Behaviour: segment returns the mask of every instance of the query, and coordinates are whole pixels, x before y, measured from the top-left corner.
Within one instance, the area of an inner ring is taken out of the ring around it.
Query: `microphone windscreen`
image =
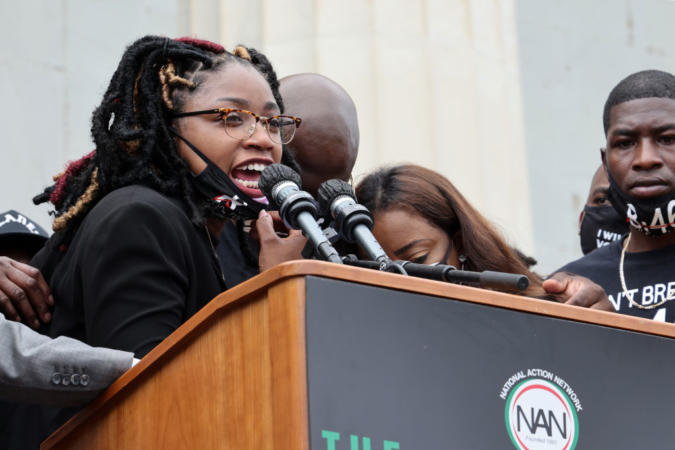
[[[301,189],[302,182],[299,174],[289,167],[282,164],[273,164],[266,167],[262,172],[258,183],[258,187],[264,194],[269,201],[271,205],[278,208],[279,206],[273,198],[272,193],[274,186],[283,181],[290,181],[294,183]]]
[[[356,198],[354,193],[350,184],[342,180],[336,179],[332,179],[322,183],[319,188],[317,194],[322,216],[326,217],[330,217],[331,214],[330,207],[334,199],[341,196],[348,196],[355,200]]]

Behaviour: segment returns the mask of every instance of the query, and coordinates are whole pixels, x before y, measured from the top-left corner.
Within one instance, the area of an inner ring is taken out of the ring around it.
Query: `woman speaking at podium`
[[[227,286],[227,275],[222,273],[214,251],[215,240],[226,220],[256,219],[266,204],[256,183],[263,168],[282,159],[282,145],[290,142],[301,119],[284,115],[275,72],[264,55],[241,46],[229,52],[215,43],[188,38],[176,40],[148,35],[127,47],[100,104],[93,113],[92,133],[96,151],[69,166],[44,193],[35,198],[36,202],[50,201],[55,207],[54,236],[34,260],[51,286],[56,305],[50,330],[51,336],[66,335],[93,345],[130,351],[142,357]]]

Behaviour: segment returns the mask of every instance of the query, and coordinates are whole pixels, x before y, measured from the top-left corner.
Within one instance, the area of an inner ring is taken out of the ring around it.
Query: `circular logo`
[[[578,439],[579,427],[577,414],[573,404],[565,393],[555,384],[543,379],[535,378],[522,381],[510,392],[505,407],[505,416],[506,428],[513,443],[517,449],[524,449],[571,450],[575,448]]]

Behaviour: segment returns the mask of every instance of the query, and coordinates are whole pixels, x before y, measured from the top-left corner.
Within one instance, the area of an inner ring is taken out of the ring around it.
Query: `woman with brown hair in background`
[[[391,259],[408,260],[415,263],[426,264],[438,263],[452,265],[460,269],[476,271],[488,270],[527,275],[531,284],[522,294],[535,297],[549,296],[542,286],[543,278],[531,271],[515,249],[506,243],[491,223],[480,214],[445,177],[431,170],[415,165],[399,165],[380,169],[366,176],[356,187],[357,199],[373,213],[375,223],[373,233]]]

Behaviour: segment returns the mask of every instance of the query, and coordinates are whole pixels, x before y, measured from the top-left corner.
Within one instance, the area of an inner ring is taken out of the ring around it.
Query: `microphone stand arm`
[[[525,275],[491,271],[485,271],[481,272],[458,270],[453,266],[440,264],[432,266],[412,263],[408,261],[390,261],[384,265],[380,262],[374,261],[359,260],[355,255],[348,255],[342,258],[343,262],[348,265],[376,270],[401,273],[417,277],[460,284],[466,284],[486,288],[514,290],[523,291],[529,286],[529,280]]]

